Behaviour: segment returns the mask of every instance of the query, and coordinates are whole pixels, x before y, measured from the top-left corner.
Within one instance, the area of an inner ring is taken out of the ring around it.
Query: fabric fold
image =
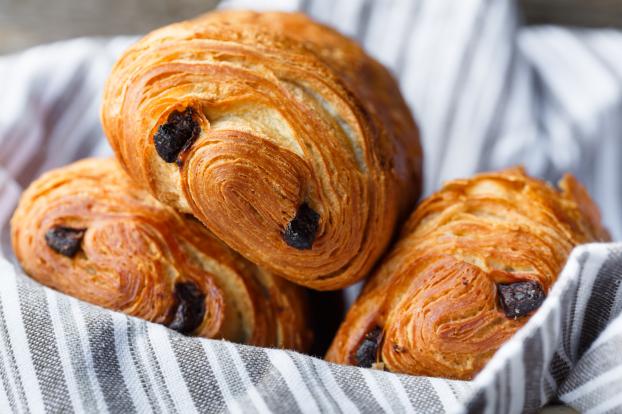
[[[622,301],[622,243],[585,245],[575,250],[544,305],[521,331],[500,349],[474,382],[407,376],[331,364],[316,358],[281,350],[256,348],[218,341],[185,337],[165,328],[81,302],[36,284],[12,264],[8,221],[22,189],[43,172],[88,155],[108,155],[110,151],[102,135],[98,112],[103,83],[115,59],[135,38],[123,37],[108,39],[79,39],[39,47],[0,59],[0,217],[0,357],[0,412],[117,412],[379,412],[530,412],[556,398],[583,412],[606,412],[622,405],[617,384],[622,383],[619,355]],[[436,190],[443,180],[522,163],[535,176],[555,181],[563,171],[574,172],[593,194],[615,239],[622,235],[622,182],[619,167],[622,156],[620,113],[622,98],[622,62],[617,58],[622,39],[619,31],[521,27],[514,1],[391,0],[235,1],[224,2],[223,7],[300,10],[357,38],[369,52],[394,72],[420,126],[425,153],[426,193]]]

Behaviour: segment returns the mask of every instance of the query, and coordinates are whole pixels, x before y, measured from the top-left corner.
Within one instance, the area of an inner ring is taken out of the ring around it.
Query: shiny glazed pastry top
[[[327,354],[327,359],[335,362],[364,366],[380,363],[388,370],[408,374],[470,379],[479,371],[495,352],[515,331],[526,323],[532,313],[541,305],[563,267],[572,248],[581,243],[610,240],[607,231],[602,227],[598,210],[583,187],[569,174],[560,181],[558,190],[542,181],[528,177],[521,168],[496,172],[450,182],[423,202],[409,219],[398,242],[372,277],[348,314]]]
[[[197,19],[167,26],[148,35],[121,56],[106,84],[102,114],[104,130],[126,172],[161,201],[198,218],[221,240],[254,262],[297,283],[318,289],[336,289],[362,279],[385,249],[398,222],[410,212],[421,188],[421,153],[416,126],[392,76],[380,64],[368,57],[356,43],[300,14],[230,11],[210,13]]]
[[[236,342],[288,348],[305,351],[311,339],[307,324],[304,293],[300,288],[257,267],[221,243],[195,219],[186,217],[156,200],[143,190],[132,183],[114,160],[89,159],[46,173],[24,192],[11,223],[14,253],[27,274],[43,284],[82,300],[168,326],[182,333],[212,338],[224,338]]]

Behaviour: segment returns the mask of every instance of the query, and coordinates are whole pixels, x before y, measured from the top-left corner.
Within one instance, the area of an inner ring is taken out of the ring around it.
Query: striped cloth
[[[86,156],[110,154],[97,119],[102,85],[112,63],[133,38],[81,39],[35,48],[14,56],[0,57],[0,335],[0,412],[189,412],[432,412],[515,413],[532,411],[555,399],[584,412],[622,412],[622,288],[622,243],[596,244],[577,247],[542,307],[518,334],[502,347],[474,381],[467,382],[392,374],[375,370],[339,366],[293,352],[236,345],[227,342],[184,337],[163,327],[90,305],[42,287],[24,276],[11,253],[8,222],[21,190],[44,171]],[[426,194],[434,190],[446,179],[523,163],[532,174],[555,181],[564,171],[572,171],[586,184],[603,209],[605,220],[617,240],[622,236],[622,116],[622,33],[609,30],[574,30],[552,27],[522,28],[511,0],[232,0],[224,6],[302,10],[360,40],[371,53],[394,71],[421,127],[425,152]]]

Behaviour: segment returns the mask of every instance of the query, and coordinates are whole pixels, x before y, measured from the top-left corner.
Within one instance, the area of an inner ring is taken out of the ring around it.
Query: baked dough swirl
[[[197,19],[167,26],[148,35],[127,51],[116,64],[106,85],[102,113],[103,128],[124,169],[161,201],[198,218],[220,239],[250,260],[297,283],[317,289],[337,289],[363,278],[388,245],[397,223],[409,213],[419,195],[421,179],[421,150],[416,126],[392,76],[379,63],[368,57],[356,43],[300,14],[230,11],[210,13]]]
[[[219,241],[198,221],[184,216],[158,201],[133,183],[113,160],[89,159],[44,174],[25,191],[11,222],[14,253],[28,275],[43,284],[82,300],[168,326],[183,333],[212,338],[223,338],[240,343],[288,348],[304,351],[309,347],[311,338],[305,308],[305,293],[302,289],[259,268],[246,260]]]
[[[387,370],[408,374],[471,379],[511,335],[527,322],[529,315],[539,307],[563,267],[572,248],[581,243],[610,240],[600,221],[599,211],[586,191],[570,174],[560,181],[558,190],[541,181],[528,177],[520,167],[496,173],[488,173],[450,182],[423,202],[410,217],[397,244],[370,280],[348,314],[327,354],[327,359],[339,363],[369,366],[381,362]]]

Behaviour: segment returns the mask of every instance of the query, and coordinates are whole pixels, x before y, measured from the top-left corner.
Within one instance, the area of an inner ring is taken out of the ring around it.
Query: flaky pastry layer
[[[573,246],[584,243],[609,240],[609,234],[601,225],[599,212],[586,191],[571,175],[566,175],[556,189],[541,181],[528,177],[520,167],[499,172],[477,175],[473,178],[451,181],[421,204],[412,215],[403,230],[401,238],[369,281],[344,321],[327,355],[327,359],[339,363],[368,366],[379,363],[390,371],[419,375],[469,379],[479,371],[501,345],[523,325],[540,305],[561,271]]]
[[[299,284],[318,289],[342,288],[364,277],[388,245],[396,224],[409,213],[420,192],[422,157],[417,128],[390,72],[364,53],[356,43],[300,14],[221,11],[159,29],[132,46],[116,64],[105,88],[102,116],[104,129],[123,167],[136,181],[159,199],[180,211],[195,215],[220,239],[252,261]]]
[[[85,301],[171,327],[183,333],[212,338],[222,338],[248,344],[289,348],[303,351],[309,348],[311,339],[305,305],[305,294],[302,289],[252,264],[219,241],[199,222],[155,200],[150,194],[133,183],[113,159],[88,159],[47,173],[37,180],[24,192],[11,222],[14,253],[28,275],[47,286]]]

